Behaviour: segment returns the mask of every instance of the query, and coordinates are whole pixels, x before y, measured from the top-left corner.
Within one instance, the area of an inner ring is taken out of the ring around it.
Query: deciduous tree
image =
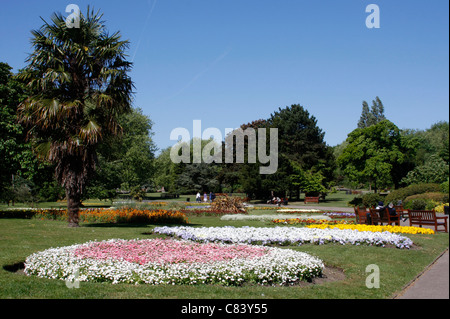
[[[388,186],[394,184],[398,185],[400,176],[394,172],[400,169],[405,159],[408,150],[404,144],[399,130],[397,126],[388,120],[384,120],[374,125],[364,128],[359,128],[350,133],[346,141],[347,145],[337,160],[337,161],[345,175],[352,181],[363,183],[368,183],[373,186],[376,191],[379,187]]]

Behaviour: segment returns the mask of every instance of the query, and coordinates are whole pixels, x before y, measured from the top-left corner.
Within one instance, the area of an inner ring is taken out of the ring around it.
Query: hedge
[[[400,200],[403,201],[409,196],[426,193],[433,192],[441,192],[441,188],[440,184],[428,183],[424,183],[420,184],[414,184],[407,187],[401,188],[393,191],[385,197],[385,202],[396,202]]]

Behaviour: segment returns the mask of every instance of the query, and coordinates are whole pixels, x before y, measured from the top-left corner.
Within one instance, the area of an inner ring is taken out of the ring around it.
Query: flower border
[[[153,228],[155,233],[178,237],[185,240],[190,240],[203,242],[232,243],[241,243],[265,245],[300,245],[310,243],[316,244],[337,243],[344,245],[348,244],[359,245],[380,246],[393,245],[398,248],[403,249],[408,249],[412,247],[413,243],[410,238],[388,232],[380,232],[360,231],[351,229],[325,228],[326,229],[283,226],[269,227],[235,227],[231,226],[219,227],[189,227],[183,226],[171,227],[166,226]]]

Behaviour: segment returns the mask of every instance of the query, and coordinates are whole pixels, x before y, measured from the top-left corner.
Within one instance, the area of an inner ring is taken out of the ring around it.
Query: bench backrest
[[[367,212],[365,208],[357,208],[357,213],[360,219],[361,220],[365,222],[367,219]]]
[[[380,215],[378,210],[374,208],[369,208],[370,213],[372,220],[376,220],[376,221],[380,220]]]
[[[395,209],[397,213],[402,212],[405,210],[402,205],[394,205],[394,209]]]
[[[430,211],[418,210],[408,210],[409,218],[413,220],[415,220],[419,219],[423,221],[435,221],[436,219],[436,214],[434,210]]]

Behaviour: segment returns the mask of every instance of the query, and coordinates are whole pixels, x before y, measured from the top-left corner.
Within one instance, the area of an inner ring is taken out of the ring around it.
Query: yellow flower
[[[435,211],[438,213],[444,213],[444,206],[449,206],[449,203],[444,203],[435,207]]]
[[[375,225],[360,225],[362,224],[354,225],[346,225],[342,224],[338,225],[329,225],[323,224],[321,225],[316,225],[306,226],[309,228],[317,228],[321,229],[330,228],[345,229],[349,229],[361,231],[379,232],[383,232],[385,231],[393,233],[419,234],[433,234],[435,233],[432,229],[416,227],[404,226],[397,226],[385,225],[387,226],[379,225],[381,226]]]

